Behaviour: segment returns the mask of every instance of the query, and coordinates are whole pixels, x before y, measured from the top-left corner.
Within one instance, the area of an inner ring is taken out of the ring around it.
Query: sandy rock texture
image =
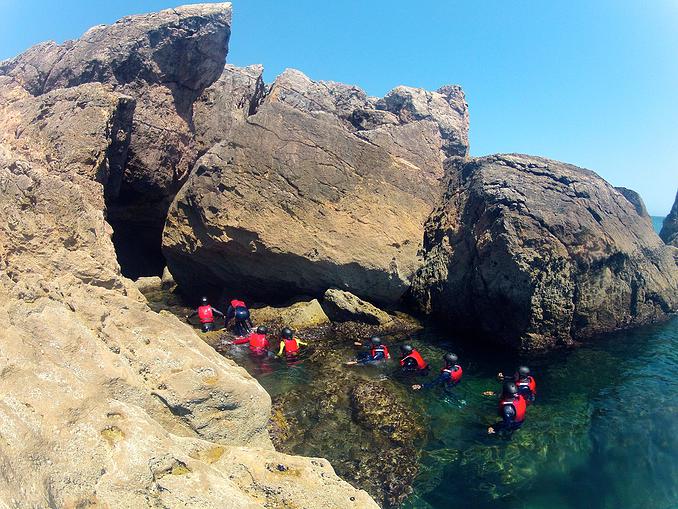
[[[664,220],[660,235],[661,239],[667,244],[678,248],[678,192],[676,193],[676,199],[670,212]]]
[[[678,307],[678,273],[670,252],[659,240],[647,219],[639,214],[634,204],[593,172],[555,161],[522,155],[497,155],[467,161],[450,160],[448,190],[443,205],[433,213],[426,226],[425,241],[425,264],[413,283],[413,296],[426,311],[457,325],[481,331],[493,340],[527,350],[548,348],[616,329],[661,320]]]
[[[222,287],[258,300],[286,300],[295,295],[321,296],[327,287],[337,287],[378,303],[396,304],[409,287],[411,278],[419,266],[423,224],[441,195],[442,160],[446,155],[467,153],[468,113],[461,89],[448,86],[443,93],[399,87],[380,100],[369,98],[359,88],[338,83],[313,81],[298,71],[286,70],[267,90],[262,91],[259,67],[238,70],[229,69],[204,93],[210,100],[197,103],[196,115],[208,114],[212,121],[203,137],[208,143],[223,136],[199,161],[172,205],[163,234],[163,254],[180,287],[192,294],[207,286]],[[354,122],[357,114],[371,119],[369,125]],[[222,110],[221,118],[210,114]]]
[[[121,276],[111,239],[111,228],[105,220],[105,197],[120,185],[122,165],[134,134],[134,98],[99,83],[73,84],[67,72],[44,71],[24,63],[25,71],[33,69],[31,80],[0,76],[0,252],[0,465],[0,499],[6,507],[225,507],[251,508],[289,505],[291,500],[306,507],[377,507],[366,494],[338,479],[326,461],[286,456],[275,452],[269,438],[270,397],[252,377],[201,341],[193,330],[169,314],[152,312],[133,282]],[[66,59],[59,48],[47,43],[37,57]],[[33,83],[44,84],[35,97],[25,87]],[[271,471],[271,465],[286,467],[288,478]],[[51,83],[68,86],[46,91]]]

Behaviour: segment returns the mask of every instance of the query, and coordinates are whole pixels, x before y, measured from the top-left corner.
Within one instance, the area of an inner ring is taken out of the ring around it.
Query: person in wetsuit
[[[437,386],[443,384],[446,390],[450,389],[458,384],[462,377],[463,371],[460,365],[457,364],[458,360],[457,354],[452,353],[446,353],[443,357],[445,364],[437,378],[429,382],[422,384],[418,384],[412,385],[412,389],[415,390],[425,389]]]
[[[209,305],[207,297],[201,297],[201,304],[196,311],[186,316],[185,318],[188,322],[193,316],[198,315],[201,325],[202,332],[214,331],[214,315],[224,317],[223,313],[217,309]]]
[[[246,336],[253,327],[250,317],[250,313],[244,301],[234,299],[230,301],[226,316],[226,326],[231,320],[235,319],[235,331],[238,336]]]
[[[300,350],[300,346],[307,346],[307,343],[300,340],[294,336],[294,332],[288,326],[282,330],[279,350],[277,354],[278,358],[284,356],[289,359],[297,357]]]
[[[267,327],[263,326],[259,326],[255,331],[246,337],[235,340],[231,343],[232,345],[248,344],[250,352],[254,355],[259,356],[265,356],[268,352],[269,342],[266,336],[268,333]]]
[[[497,379],[502,383],[509,381],[513,381],[516,385],[519,393],[523,395],[528,405],[534,402],[536,398],[536,381],[531,375],[531,371],[529,367],[520,365],[513,376],[506,376],[501,372],[497,375]],[[494,391],[485,391],[483,395],[494,395]]]
[[[399,361],[402,371],[409,374],[427,375],[429,371],[429,365],[424,360],[418,351],[408,344],[401,345],[401,357]]]
[[[503,388],[498,407],[498,413],[501,420],[488,428],[488,434],[493,434],[497,433],[510,435],[514,431],[520,428],[525,420],[526,414],[527,403],[524,397],[518,392],[518,388],[514,382],[505,382]]]
[[[346,363],[346,365],[365,364],[377,363],[378,362],[390,359],[390,354],[387,346],[383,344],[380,338],[376,336],[372,336],[368,344],[364,345],[360,342],[354,342],[355,346],[359,346],[365,348],[369,348],[369,352],[361,352],[355,361],[350,361]]]

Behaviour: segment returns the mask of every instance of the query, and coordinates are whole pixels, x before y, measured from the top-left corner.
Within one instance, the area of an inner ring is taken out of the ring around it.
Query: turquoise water
[[[340,361],[355,355],[351,337],[310,337],[315,353],[292,367],[278,360],[252,360],[243,349],[230,352],[260,381],[273,397],[295,391],[303,395],[285,408],[286,415],[295,421],[295,433],[283,448],[292,453],[328,457],[339,474],[358,485],[362,479],[354,468],[361,456],[379,454],[360,446],[372,438],[351,420],[350,404],[341,386],[373,379],[388,386],[392,394],[420,411],[428,436],[420,444],[419,471],[413,482],[413,492],[401,506],[406,509],[449,508],[454,503],[463,508],[568,509],[661,509],[678,508],[678,316],[666,323],[605,336],[576,349],[552,353],[547,356],[524,357],[473,343],[472,338],[458,338],[453,331],[429,327],[414,336],[411,341],[438,370],[443,352],[456,351],[464,368],[464,378],[450,395],[439,389],[416,392],[409,390],[409,384],[397,379],[395,362],[385,367],[345,368]],[[519,363],[530,365],[538,383],[538,402],[529,408],[525,425],[508,440],[486,435],[487,426],[495,422],[496,398],[481,395],[485,391],[499,389],[496,372],[511,373]],[[328,369],[337,384],[330,387],[326,382]],[[402,338],[388,337],[394,351]],[[315,384],[324,386],[314,393]],[[322,398],[335,398],[329,403]]]

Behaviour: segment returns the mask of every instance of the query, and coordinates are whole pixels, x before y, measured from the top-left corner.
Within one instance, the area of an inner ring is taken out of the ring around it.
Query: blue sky
[[[400,84],[436,89],[447,82],[464,86],[471,111],[471,151],[474,156],[500,152],[522,152],[554,158],[590,168],[614,184],[640,191],[651,213],[663,216],[671,208],[678,184],[678,0],[631,1],[627,0],[562,1],[480,0],[399,1],[395,0],[295,1],[235,0],[229,62],[238,65],[264,63],[268,82],[287,67],[296,67],[315,79],[326,79],[361,85],[370,95],[381,95]],[[44,39],[61,41],[77,37],[93,24],[110,23],[124,15],[177,6],[183,2],[153,0],[71,1],[0,0],[0,59],[7,58]]]

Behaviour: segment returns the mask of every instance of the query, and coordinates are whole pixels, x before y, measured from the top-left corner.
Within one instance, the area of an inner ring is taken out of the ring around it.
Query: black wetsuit
[[[226,316],[226,323],[230,322],[230,320],[235,319],[235,330],[238,335],[246,335],[253,326],[250,317],[249,311],[246,307],[240,306],[234,307],[229,305]]]

